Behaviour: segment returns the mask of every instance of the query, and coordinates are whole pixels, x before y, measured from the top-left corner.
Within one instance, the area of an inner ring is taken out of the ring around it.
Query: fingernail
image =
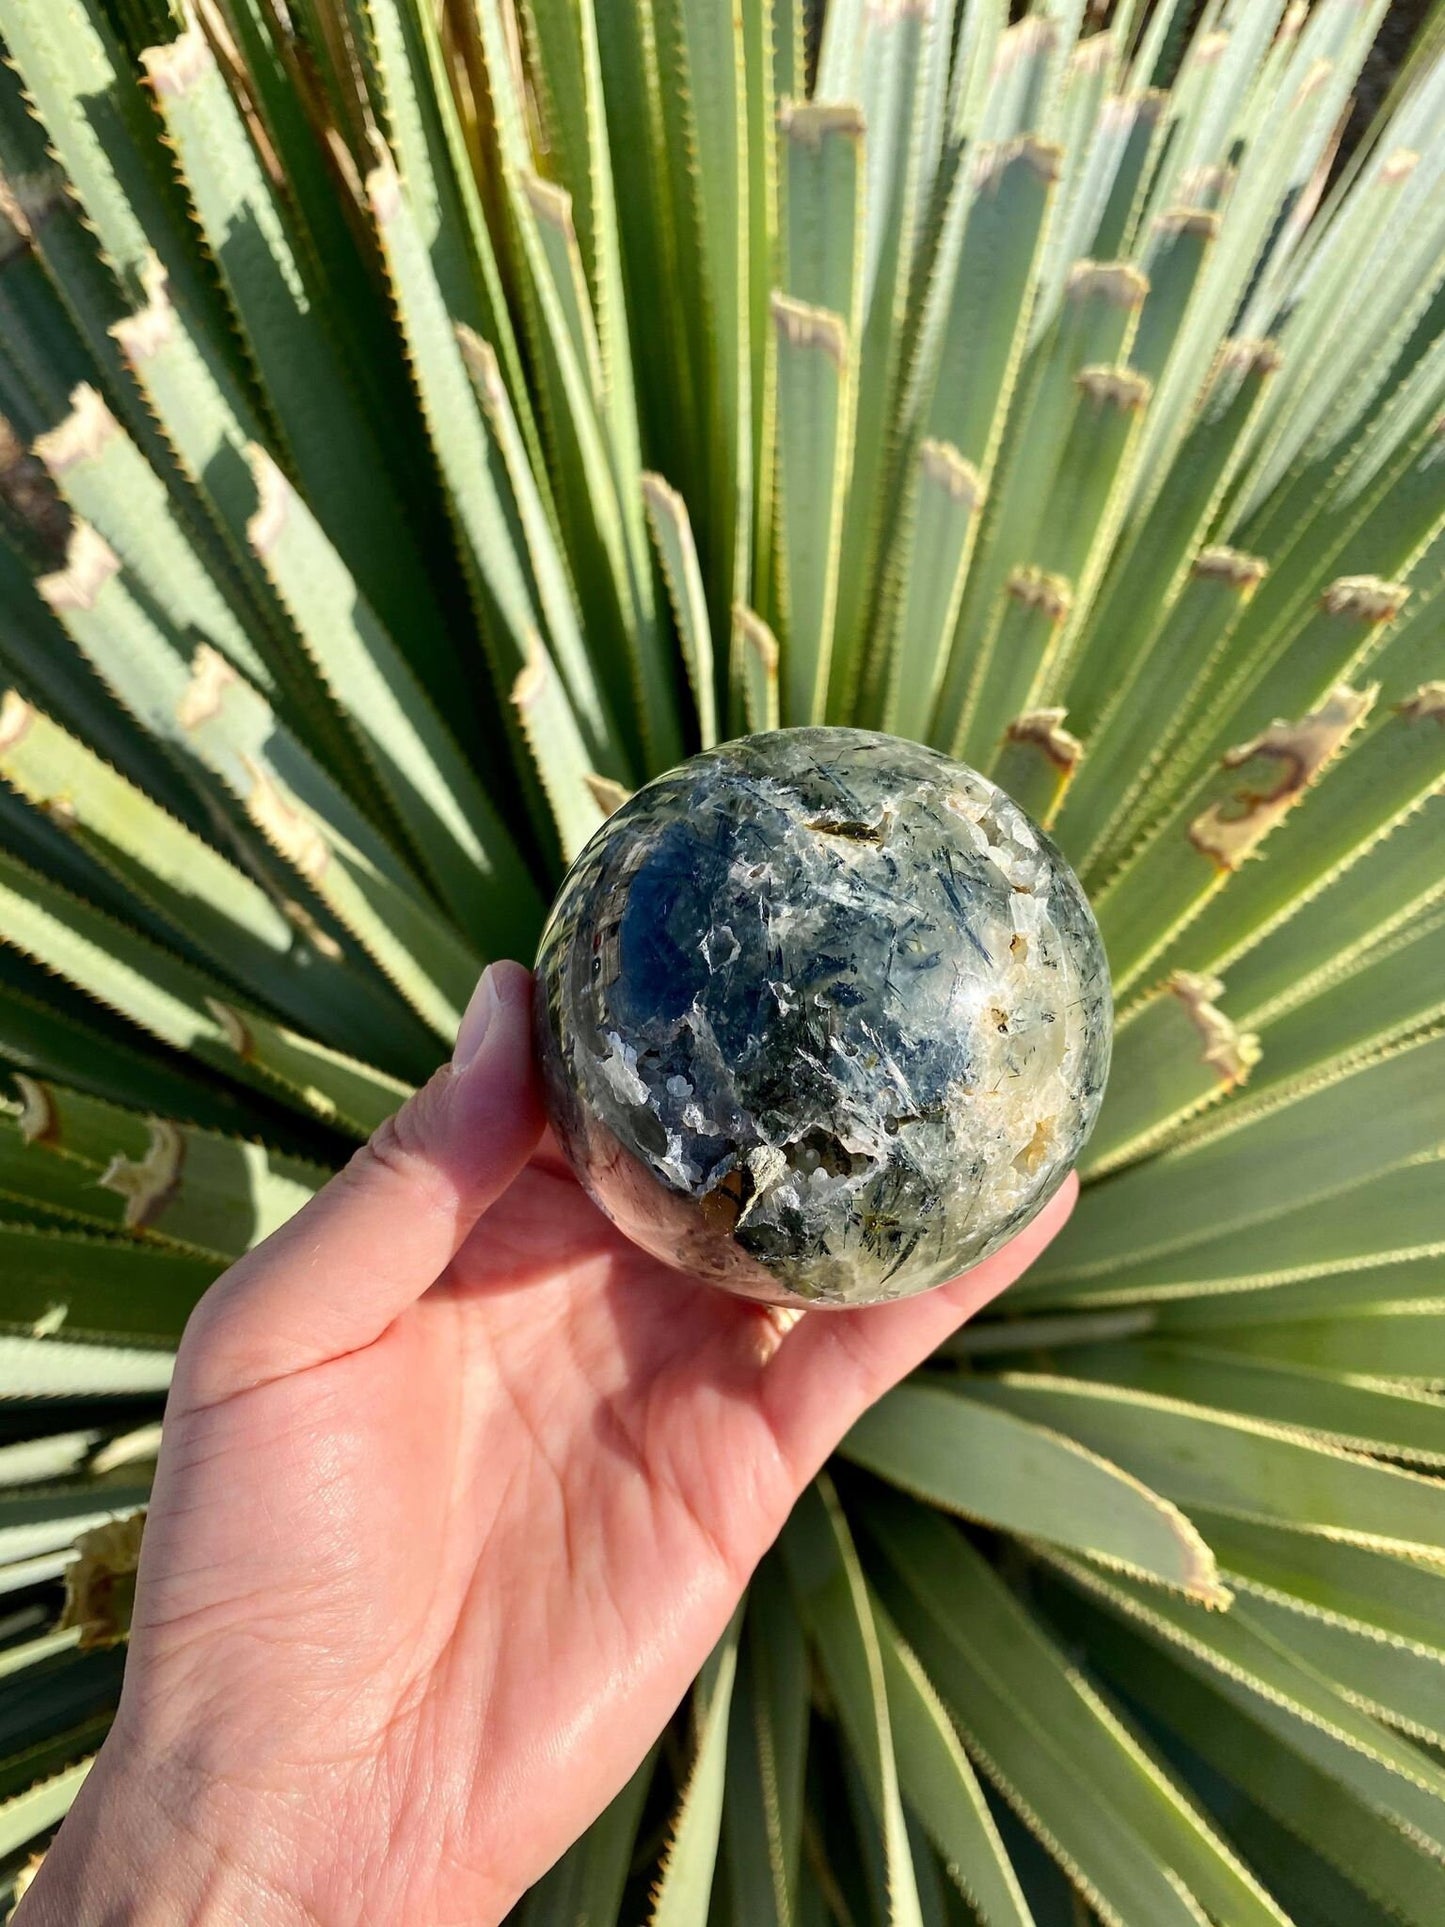
[[[463,1014],[459,1027],[452,1059],[453,1068],[459,1071],[467,1067],[475,1058],[484,1040],[500,1001],[495,982],[492,967],[488,966],[482,975]]]

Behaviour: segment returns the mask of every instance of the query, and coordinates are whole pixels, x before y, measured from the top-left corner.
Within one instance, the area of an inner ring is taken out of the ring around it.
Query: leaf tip
[[[1221,760],[1225,770],[1238,769],[1260,757],[1279,767],[1274,786],[1241,785],[1232,796],[1210,805],[1188,825],[1188,841],[1221,871],[1236,871],[1296,803],[1369,714],[1380,691],[1376,684],[1357,691],[1344,684],[1335,686],[1320,705],[1297,722],[1276,721],[1255,738],[1227,752]]]
[[[140,1510],[82,1533],[74,1542],[77,1558],[66,1570],[65,1603],[58,1624],[59,1629],[78,1628],[81,1651],[117,1645],[127,1637],[130,1627],[145,1512]]]
[[[981,473],[975,464],[967,460],[952,443],[928,436],[921,444],[919,450],[919,469],[924,478],[943,490],[951,500],[973,509],[979,506],[986,491]]]
[[[520,177],[521,190],[534,216],[540,221],[554,228],[570,241],[575,239],[572,197],[563,187],[536,174],[526,173]]]
[[[170,298],[168,277],[158,257],[150,252],[140,269],[140,280],[146,299],[140,308],[112,324],[108,332],[120,348],[127,362],[133,367],[158,353],[174,339],[176,325],[175,310]]]
[[[244,451],[258,497],[258,505],[246,522],[247,539],[257,556],[263,558],[273,549],[283,532],[288,518],[292,491],[282,471],[268,453],[256,443],[248,443]]]
[[[504,397],[504,390],[499,359],[492,345],[465,323],[457,323],[455,332],[464,363],[484,406],[489,412],[497,407]]]
[[[842,317],[830,310],[811,305],[774,290],[770,300],[771,314],[780,338],[798,350],[823,352],[841,371],[847,360],[847,327]]]
[[[1397,713],[1411,721],[1430,720],[1445,727],[1445,681],[1436,680],[1422,684],[1413,694],[1396,705]],[[3,712],[0,712],[0,740],[3,740]]]
[[[641,477],[641,487],[645,503],[651,512],[679,520],[686,519],[687,512],[682,496],[664,477],[654,471],[643,471]]]
[[[119,432],[119,425],[98,389],[88,383],[81,383],[70,394],[71,412],[54,427],[37,436],[32,450],[54,480],[74,467],[97,458],[106,446]]]
[[[609,816],[629,800],[633,792],[613,779],[589,770],[584,776],[584,782],[595,803],[605,816]]]
[[[524,719],[542,697],[550,679],[550,662],[538,632],[529,629],[525,638],[525,662],[515,678],[510,692],[512,703]]]
[[[1124,413],[1134,413],[1144,410],[1152,396],[1153,384],[1147,376],[1126,366],[1086,366],[1075,376],[1075,386],[1094,406]]]
[[[778,113],[779,131],[787,138],[816,151],[829,136],[861,141],[865,131],[862,109],[855,104],[798,100],[788,97],[780,102]]]
[[[1282,357],[1277,344],[1270,338],[1236,337],[1226,341],[1219,350],[1218,365],[1219,371],[1243,379],[1253,376],[1266,377],[1278,371],[1282,363]]]
[[[19,1071],[12,1073],[21,1102],[18,1126],[23,1141],[28,1144],[41,1144],[55,1141],[58,1135],[59,1120],[51,1094],[46,1085],[25,1073]]]
[[[224,656],[210,644],[200,644],[192,657],[191,675],[177,703],[176,717],[183,730],[191,731],[220,712],[228,688],[239,681],[238,674]]]
[[[120,560],[93,525],[78,519],[74,524],[67,546],[65,568],[40,577],[35,586],[43,599],[53,611],[92,609],[105,586],[120,571]]]
[[[1064,150],[1059,144],[1047,141],[1034,134],[1025,134],[1003,142],[981,144],[973,163],[973,184],[977,192],[982,193],[996,189],[1011,166],[1018,163],[1048,187],[1057,182],[1063,172]]]
[[[1330,583],[1320,598],[1320,607],[1328,614],[1372,626],[1394,619],[1411,593],[1406,585],[1373,576],[1362,575],[1341,577]]]
[[[218,999],[207,997],[205,1002],[221,1031],[224,1043],[245,1061],[254,1055],[254,1044],[249,1030],[239,1012],[231,1005]]]
[[[1085,746],[1078,737],[1063,727],[1066,711],[1060,706],[1025,712],[1014,719],[1007,727],[1006,738],[1009,742],[1036,746],[1060,772],[1071,774],[1083,756]]]
[[[1222,545],[1212,545],[1200,550],[1191,565],[1191,574],[1198,579],[1222,580],[1239,589],[1247,598],[1268,573],[1269,565],[1262,559]]]
[[[185,1138],[176,1124],[168,1119],[149,1119],[149,1141],[144,1158],[134,1159],[119,1153],[113,1156],[97,1182],[99,1187],[120,1196],[124,1202],[123,1221],[127,1229],[140,1230],[153,1221],[172,1198],[179,1183],[185,1155]]]
[[[365,176],[363,188],[374,219],[379,227],[387,227],[401,211],[402,199],[401,181],[390,150],[374,128],[371,132],[375,163]]]
[[[755,611],[742,602],[735,602],[732,611],[734,626],[744,646],[757,657],[764,669],[769,672],[776,671],[779,659],[779,645],[772,629]]]
[[[1120,261],[1101,262],[1085,259],[1075,263],[1068,273],[1064,291],[1065,299],[1075,303],[1097,301],[1128,310],[1139,307],[1148,295],[1150,284],[1147,276],[1132,263]]]
[[[191,90],[215,65],[213,54],[199,23],[186,7],[187,23],[180,35],[170,42],[141,50],[139,58],[145,75],[158,98],[179,97]]]
[[[1157,218],[1153,224],[1153,232],[1160,237],[1174,235],[1189,234],[1210,242],[1218,236],[1221,216],[1215,209],[1185,205],[1171,208]]]
[[[1073,598],[1072,586],[1066,578],[1031,565],[1011,571],[1005,585],[1005,592],[1012,600],[1027,609],[1036,610],[1051,624],[1061,623],[1070,614]]]
[[[1227,1090],[1247,1082],[1251,1072],[1261,1059],[1261,1045],[1257,1034],[1240,1031],[1214,1001],[1224,992],[1223,980],[1207,974],[1178,969],[1168,980],[1167,989],[1176,997],[1200,1037],[1202,1061],[1216,1071]]]
[[[31,727],[36,713],[33,707],[14,688],[6,690],[0,701],[0,757],[20,742]]]

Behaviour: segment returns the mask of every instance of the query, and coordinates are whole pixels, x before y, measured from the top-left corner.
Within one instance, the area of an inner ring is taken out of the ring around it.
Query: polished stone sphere
[[[844,728],[800,728],[750,736],[699,755],[640,789],[601,826],[566,875],[539,947],[536,1019],[551,1122],[586,1191],[631,1240],[666,1263],[749,1297],[785,1304],[849,1307],[916,1294],[981,1261],[1031,1220],[1062,1182],[1096,1118],[1110,1055],[1111,1003],[1107,965],[1096,925],[1076,878],[1052,844],[996,785],[937,751],[885,735]]]

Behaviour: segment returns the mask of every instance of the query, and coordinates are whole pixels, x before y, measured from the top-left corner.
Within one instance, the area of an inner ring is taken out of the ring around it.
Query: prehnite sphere
[[[740,1294],[777,1303],[849,1307],[920,1293],[977,1263],[1027,1224],[1059,1186],[1094,1123],[1111,1053],[1111,997],[1104,949],[1081,887],[1058,851],[1001,789],[970,769],[914,742],[849,728],[799,728],[750,736],[699,755],[640,789],[601,826],[566,875],[540,944],[535,1010],[550,1114],[560,1142],[589,1195],[634,1243],[667,1263]]]

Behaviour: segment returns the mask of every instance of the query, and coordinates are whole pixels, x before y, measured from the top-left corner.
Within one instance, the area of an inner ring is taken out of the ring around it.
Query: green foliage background
[[[1119,992],[1117,1064],[1074,1221],[1039,1269],[868,1416],[799,1511],[682,1714],[636,1781],[523,1906],[525,1927],[865,1927],[1436,1923],[1445,1918],[1445,884],[1438,795],[1445,776],[1445,59],[1433,12],[1372,130],[1341,159],[1338,142],[1385,0],[1043,3],[1017,22],[985,0],[538,0],[0,0],[0,669],[0,1060],[0,1772],[0,1863],[12,1877],[63,1812],[104,1732],[121,1670],[127,1587],[174,1341],[206,1282],[300,1203],[439,1058],[484,959],[529,954],[560,869],[625,791],[702,742],[776,721],[852,720],[926,738],[990,770],[1054,829],[1096,902]]]

